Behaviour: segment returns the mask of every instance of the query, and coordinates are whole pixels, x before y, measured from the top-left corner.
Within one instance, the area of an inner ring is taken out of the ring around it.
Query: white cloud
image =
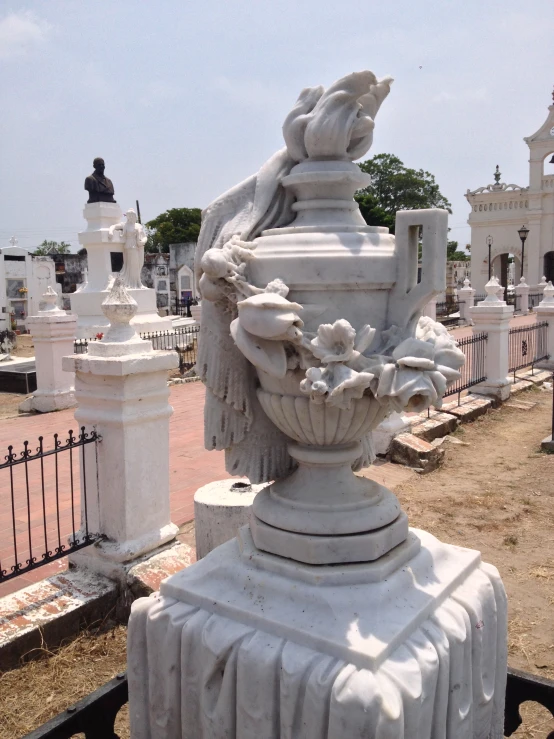
[[[45,41],[51,29],[51,25],[38,17],[33,12],[26,11],[17,13],[11,13],[0,19],[0,59],[9,59],[23,56],[30,50]]]

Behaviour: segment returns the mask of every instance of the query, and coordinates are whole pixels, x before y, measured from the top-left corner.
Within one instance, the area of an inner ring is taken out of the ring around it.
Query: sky
[[[522,139],[534,133],[545,120],[554,82],[554,7],[552,0],[379,0],[327,2],[323,0],[164,0],[153,2],[125,0],[2,2],[0,6],[0,131],[2,170],[0,177],[0,249],[15,234],[21,246],[33,250],[43,239],[64,240],[78,250],[78,231],[83,230],[84,177],[92,172],[92,158],[102,155],[121,207],[126,210],[139,199],[143,223],[171,207],[206,207],[212,199],[257,170],[283,143],[280,126],[305,86],[328,85],[349,72],[370,69],[379,77],[394,76],[392,91],[377,115],[373,147],[367,156],[385,152],[396,154],[407,166],[432,172],[452,207],[450,237],[463,245],[469,242],[467,191],[490,183],[497,163],[506,182],[528,185],[528,150]]]

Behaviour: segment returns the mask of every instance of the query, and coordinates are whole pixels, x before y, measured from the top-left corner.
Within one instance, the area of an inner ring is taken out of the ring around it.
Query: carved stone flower
[[[325,401],[330,405],[345,409],[350,407],[352,399],[361,398],[367,388],[369,388],[375,375],[367,372],[358,372],[340,363],[332,363],[323,369],[315,367],[309,368],[306,372],[306,377],[300,384],[301,392],[309,393],[312,401],[319,404]]]
[[[311,396],[311,400],[315,403],[320,404],[325,401],[325,397],[329,389],[328,385],[324,378],[324,370],[318,367],[311,367],[306,372],[305,379],[301,381],[300,386],[301,391]]]
[[[288,301],[285,296],[288,290],[282,281],[273,281],[265,291],[238,302],[238,317],[230,325],[231,334],[237,346],[246,358],[258,368],[277,378],[283,378],[291,362],[287,354],[284,342],[298,342],[302,335],[301,328],[304,324],[296,312],[303,307],[296,303]]]
[[[311,348],[312,352],[322,363],[326,364],[330,362],[346,362],[354,357],[356,332],[349,322],[343,319],[339,319],[333,324],[321,324],[318,329],[317,336],[311,342]]]
[[[465,358],[463,354],[457,347],[456,343],[444,328],[429,318],[421,318],[416,331],[416,338],[408,338],[400,342],[392,353],[392,360],[380,366],[376,364],[370,368],[377,378],[372,384],[372,389],[377,399],[388,399],[395,410],[409,409],[418,412],[432,405],[438,408],[442,403],[442,397],[449,384],[460,378],[459,368],[464,364]]]

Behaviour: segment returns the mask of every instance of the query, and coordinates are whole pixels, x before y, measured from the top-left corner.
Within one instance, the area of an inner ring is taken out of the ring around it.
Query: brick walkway
[[[175,411],[170,420],[170,493],[172,520],[179,526],[193,519],[193,496],[198,488],[212,481],[229,477],[224,469],[224,452],[207,452],[203,445],[203,421],[204,387],[200,382],[172,386],[169,400]],[[16,452],[22,451],[25,439],[33,450],[38,446],[38,436],[43,435],[45,448],[52,448],[54,432],[65,443],[69,429],[77,432],[73,410],[54,413],[22,416],[0,421],[0,461],[7,453],[7,447],[12,443]],[[0,472],[0,560],[3,568],[8,570],[13,561],[12,526],[9,474],[7,469]],[[40,463],[36,461],[29,464],[29,478],[31,510],[31,532],[36,552],[44,552],[44,547]],[[23,562],[28,553],[27,537],[28,533],[24,465],[20,465],[14,472],[16,496],[16,524],[19,560]],[[72,531],[72,518],[68,451],[59,455],[60,521],[62,543]],[[47,517],[47,535],[50,551],[57,545],[56,507],[54,477],[54,456],[45,459],[45,506]],[[0,586],[0,597],[66,568],[68,560],[62,559]],[[392,489],[412,473],[405,469],[389,463],[379,462],[363,473]],[[79,500],[79,477],[77,457],[75,452],[74,469],[75,502]],[[512,325],[517,326],[536,321],[536,315],[532,315],[513,318]],[[464,328],[453,330],[452,335],[458,338],[471,334],[471,328]],[[78,505],[75,506],[75,521],[79,521]]]
[[[169,400],[175,411],[170,420],[170,492],[172,519],[178,526],[193,519],[193,495],[199,487],[212,481],[229,477],[224,469],[224,452],[207,452],[203,446],[203,421],[204,387],[200,382],[172,386]],[[39,435],[44,436],[44,448],[53,448],[53,434],[58,433],[64,444],[69,430],[77,431],[72,409],[55,413],[16,417],[0,422],[0,460],[8,453],[7,448],[12,443],[16,452],[23,450],[23,442],[28,439],[30,448],[37,449]],[[0,560],[4,569],[8,569],[13,562],[12,528],[9,471],[3,469],[0,473]],[[40,462],[37,460],[28,464],[31,510],[31,536],[37,552],[44,552],[44,546]],[[14,468],[14,485],[16,497],[16,523],[19,560],[23,562],[28,553],[27,537],[28,533],[24,464]],[[63,543],[72,530],[69,460],[69,452],[59,454],[60,520]],[[48,542],[51,551],[57,544],[54,456],[45,459],[45,490]],[[61,559],[0,586],[0,597],[66,568],[67,559]],[[76,450],[74,454],[74,470],[75,501],[79,500],[79,469]],[[78,509],[75,520],[79,522]]]

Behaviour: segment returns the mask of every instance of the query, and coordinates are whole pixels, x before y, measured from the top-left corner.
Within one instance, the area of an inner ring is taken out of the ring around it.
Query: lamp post
[[[490,281],[492,275],[491,268],[491,249],[493,242],[493,238],[490,234],[486,239],[486,243],[488,247],[488,280]]]
[[[524,224],[518,231],[522,246],[521,257],[521,273],[520,277],[523,277],[524,273],[524,252],[525,242],[528,236],[529,230]]]

